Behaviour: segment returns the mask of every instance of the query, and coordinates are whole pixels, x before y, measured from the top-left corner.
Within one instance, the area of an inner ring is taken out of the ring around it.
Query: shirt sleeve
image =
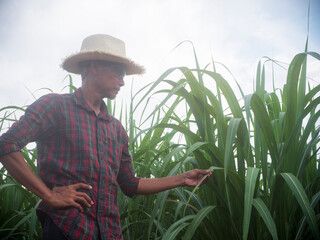
[[[24,115],[17,122],[13,124],[7,132],[0,136],[0,157],[10,153],[19,151],[29,143],[34,142],[46,137],[50,137],[51,134],[54,134],[54,129],[56,122],[57,114],[55,114],[58,106],[57,102],[58,94],[50,94],[44,96],[40,98],[32,104],[27,108]]]
[[[132,198],[135,194],[137,190],[140,179],[140,178],[136,177],[133,170],[132,163],[132,159],[129,153],[128,146],[128,137],[123,128],[123,143],[121,163],[117,179],[117,181],[123,193],[128,196]]]

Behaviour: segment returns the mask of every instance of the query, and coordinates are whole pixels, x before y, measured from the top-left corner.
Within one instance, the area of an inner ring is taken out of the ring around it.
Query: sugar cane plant
[[[0,175],[0,239],[41,239],[41,227],[36,215],[36,208],[39,203],[40,199],[23,187],[18,183],[6,172],[4,167],[1,164]],[[4,130],[7,128],[6,123],[16,121],[15,113],[20,112],[24,112],[25,107],[8,106],[0,109],[1,112],[0,129]],[[36,160],[36,152],[34,148],[30,149],[24,148],[22,151],[23,156],[33,171],[37,172],[35,164]]]
[[[216,71],[214,62],[209,66],[201,68],[194,50],[196,67],[192,69],[187,67],[177,67],[166,70],[154,83],[145,86],[126,103],[121,105],[119,118],[126,128],[130,139],[129,143],[136,174],[141,177],[164,177],[180,173],[193,168],[210,168],[215,170],[209,182],[201,187],[189,188],[178,188],[155,195],[137,196],[131,199],[121,194],[119,200],[122,229],[125,239],[131,240],[150,239],[320,239],[319,230],[320,195],[319,148],[319,119],[320,87],[318,78],[311,84],[307,77],[307,56],[320,61],[320,54],[313,52],[303,52],[294,57],[287,70],[286,84],[267,92],[265,88],[265,82],[273,80],[266,78],[265,65],[278,63],[270,59],[261,60],[258,65],[254,93],[245,96],[239,88],[241,95],[237,97],[226,78]],[[35,208],[39,199],[15,182],[2,167],[0,181],[0,239],[38,239],[41,234],[41,229],[35,215]],[[16,107],[0,108],[1,116],[1,129],[14,119],[13,110],[24,109]],[[26,159],[35,172],[35,149],[24,148],[23,152]],[[106,101],[111,114],[116,114],[119,107],[116,102]],[[70,77],[69,92],[75,90]],[[155,105],[153,99],[158,96],[162,99]],[[177,78],[177,72],[181,77]]]
[[[320,60],[319,54],[312,52],[304,52],[295,56],[288,69],[286,83],[282,89],[275,89],[271,92],[266,92],[265,87],[266,78],[265,66],[271,59],[265,62],[259,62],[254,93],[246,96],[242,95],[243,105],[241,106],[236,95],[225,78],[214,70],[200,69],[195,54],[196,68],[178,67],[167,70],[154,84],[149,87],[147,92],[137,105],[143,104],[145,109],[154,109],[144,120],[149,120],[149,127],[143,130],[130,126],[131,149],[137,175],[145,177],[163,177],[179,173],[195,167],[216,169],[213,176],[207,185],[195,190],[187,188],[163,192],[155,196],[138,196],[133,199],[122,198],[122,214],[123,230],[127,239],[319,239],[319,200],[320,196],[319,171],[319,98],[320,85],[310,86],[306,76],[307,56]],[[149,95],[153,97],[158,94],[165,94],[157,107],[144,101]],[[205,77],[216,83],[216,89],[208,89],[203,82]],[[182,77],[177,80],[171,79],[171,74],[178,71]],[[155,90],[159,85],[164,83],[168,86]],[[136,109],[131,107],[130,114]]]

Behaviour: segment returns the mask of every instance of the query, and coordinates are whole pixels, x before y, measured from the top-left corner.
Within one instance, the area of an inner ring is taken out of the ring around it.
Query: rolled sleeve
[[[127,196],[131,198],[134,196],[137,190],[140,179],[140,178],[135,176],[132,164],[132,160],[128,150],[128,141],[126,141],[126,142],[123,146],[121,163],[118,176],[117,181],[123,193]]]
[[[34,142],[45,136],[49,136],[54,133],[55,117],[55,112],[57,107],[56,94],[50,94],[40,98],[27,108],[24,115],[20,118],[18,122],[14,123],[7,132],[3,134],[0,138],[0,157],[10,153],[19,151],[29,143]]]

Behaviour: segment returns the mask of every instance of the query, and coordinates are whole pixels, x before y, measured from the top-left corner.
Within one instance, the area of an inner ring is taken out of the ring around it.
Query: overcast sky
[[[194,44],[202,67],[211,62],[211,58],[226,65],[231,71],[246,93],[252,93],[253,81],[257,64],[264,55],[286,63],[290,62],[295,54],[304,51],[308,30],[308,1],[300,0],[245,0],[241,1],[219,0],[86,0],[0,0],[0,63],[1,81],[0,108],[9,105],[19,105],[30,104],[33,100],[31,93],[44,86],[58,92],[68,83],[64,79],[68,74],[59,67],[62,59],[80,49],[82,39],[91,34],[102,33],[112,35],[125,41],[128,55],[133,60],[146,67],[147,73],[143,76],[135,76],[133,80],[135,89],[156,80],[162,72],[171,67],[182,66],[195,67],[191,45],[185,43],[172,52],[171,50],[182,41],[189,40]],[[320,53],[320,0],[311,0],[309,36],[309,50]],[[315,80],[313,84],[320,84],[320,63],[309,59],[309,75]],[[121,94],[126,95],[130,89],[132,77],[127,77],[127,83]],[[74,74],[75,85],[80,87],[80,78]],[[277,80],[280,88],[286,80],[282,77]],[[38,91],[36,97],[47,93],[47,91]]]

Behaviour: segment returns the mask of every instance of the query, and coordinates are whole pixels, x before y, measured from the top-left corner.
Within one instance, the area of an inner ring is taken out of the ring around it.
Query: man
[[[43,200],[37,210],[40,221],[43,225],[43,239],[123,239],[121,233],[117,199],[118,185],[127,196],[131,197],[136,194],[151,194],[181,186],[196,186],[203,177],[211,175],[211,171],[195,169],[176,176],[161,178],[147,179],[139,178],[134,175],[128,150],[128,138],[123,127],[119,121],[110,115],[104,102],[104,98],[114,99],[124,83],[123,79],[125,75],[140,74],[144,73],[144,68],[126,57],[124,43],[120,40],[107,35],[98,34],[90,36],[83,41],[80,52],[65,59],[61,67],[72,73],[81,74],[82,80],[82,86],[72,94],[50,94],[42,97],[28,107],[24,116],[0,137],[0,160],[10,174],[19,182]],[[20,151],[27,143],[37,141],[37,166],[40,179],[34,174],[25,161]]]

